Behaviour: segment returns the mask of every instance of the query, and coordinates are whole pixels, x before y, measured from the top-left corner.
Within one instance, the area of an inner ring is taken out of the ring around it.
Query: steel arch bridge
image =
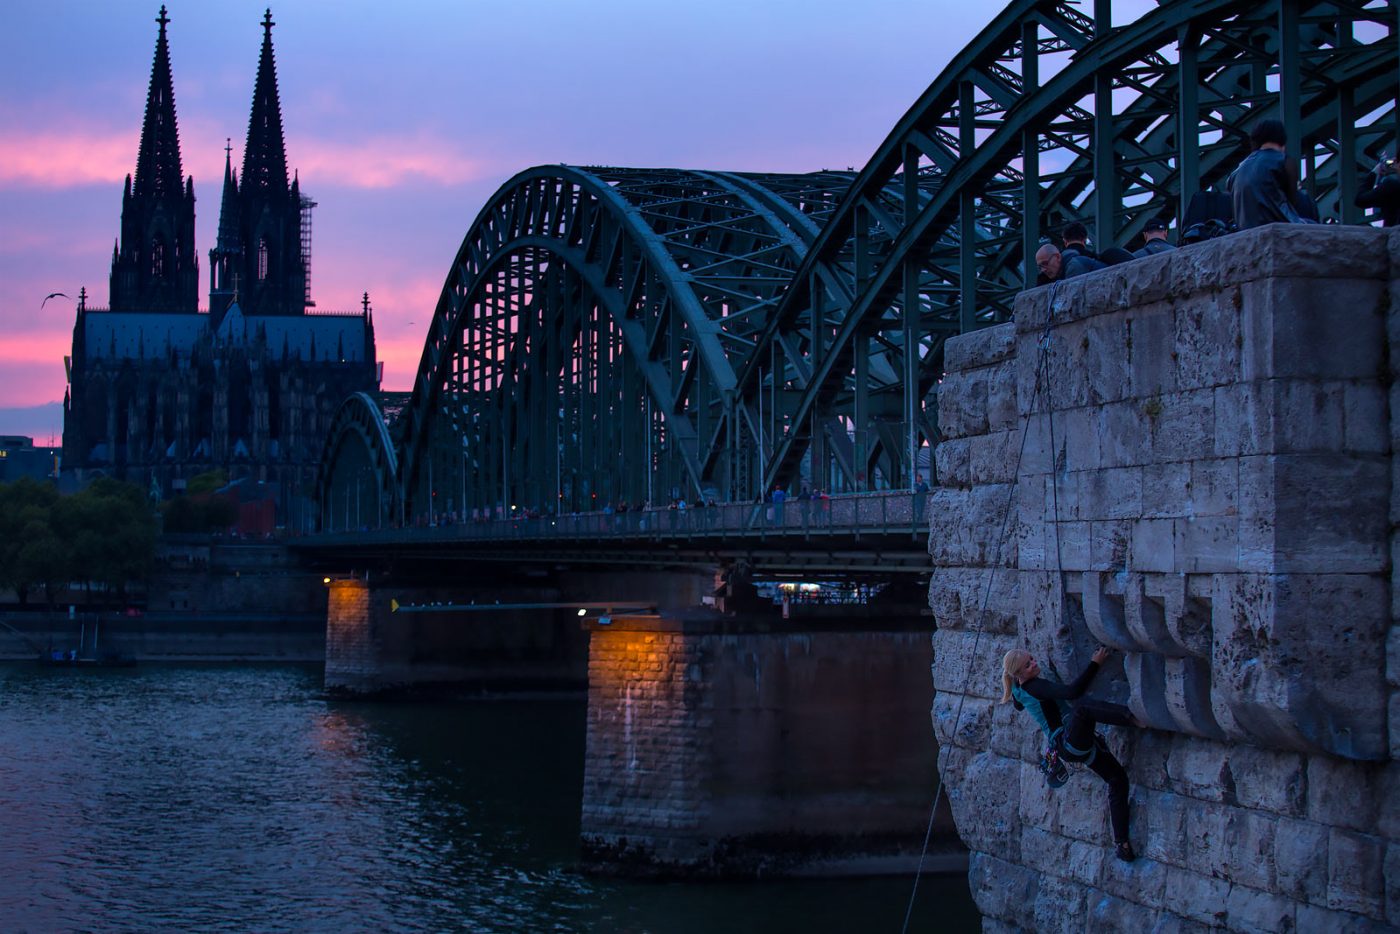
[[[1086,222],[1098,247],[1132,245],[1150,217],[1181,217],[1195,192],[1221,184],[1248,149],[1248,128],[1267,116],[1283,120],[1301,179],[1324,215],[1349,223],[1363,220],[1352,199],[1368,161],[1395,145],[1399,78],[1396,8],[1383,0],[1170,1],[1131,22],[1114,24],[1109,0],[1094,0],[1089,11],[1060,0],[1014,0],[959,54],[899,121],[861,172],[791,175],[547,166],[525,170],[501,187],[470,228],[446,278],[408,403],[373,459],[385,517],[453,510],[500,517],[516,506],[578,512],[618,500],[659,502],[675,496],[749,500],[776,486],[855,490],[909,487],[937,433],[934,401],[947,337],[1009,318],[1015,294],[1035,281],[1033,254],[1044,236],[1074,219]],[[323,509],[360,470],[333,436],[322,464]]]

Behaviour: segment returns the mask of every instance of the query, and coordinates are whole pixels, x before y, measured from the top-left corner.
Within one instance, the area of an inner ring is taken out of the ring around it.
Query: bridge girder
[[[526,170],[502,187],[472,225],[456,257],[436,309],[400,437],[405,495],[410,515],[436,510],[507,516],[514,507],[572,511],[626,498],[635,503],[730,490],[734,474],[759,467],[752,454],[732,449],[718,473],[701,467],[700,444],[733,399],[735,358],[751,346],[823,219],[849,184],[849,176],[741,177],[726,173],[549,166]]]
[[[400,524],[402,517],[397,453],[378,402],[367,393],[357,392],[346,398],[333,416],[320,459],[316,481],[316,495],[322,531],[342,531],[363,528],[377,529]]]
[[[1015,294],[1034,282],[1033,254],[1043,235],[1072,220],[1087,221],[1099,248],[1128,244],[1152,216],[1180,217],[1196,189],[1222,180],[1246,152],[1249,124],[1268,115],[1282,117],[1304,158],[1306,183],[1322,209],[1350,222],[1360,218],[1352,204],[1358,161],[1394,138],[1397,85],[1396,11],[1387,3],[1177,0],[1123,26],[1108,27],[1109,3],[1095,3],[1098,22],[1065,3],[1026,0],[1010,4],[945,70],[878,149],[810,250],[739,378],[737,411],[779,380],[789,388],[786,407],[770,407],[772,452],[765,462],[764,486],[787,485],[803,474],[824,486],[856,489],[909,482],[920,446],[937,440],[932,398],[947,336],[1008,319]],[[818,312],[841,321],[825,347],[804,348],[810,375],[803,380],[765,362],[765,348],[804,327]],[[854,443],[857,474],[833,480],[830,459],[814,456],[835,430]],[[882,435],[872,398],[902,394],[902,424]],[[901,384],[870,380],[866,357],[882,353]],[[735,428],[723,423],[711,438],[710,456]],[[835,277],[844,280],[849,301],[826,285]]]
[[[911,486],[923,449],[937,441],[936,392],[946,338],[1009,318],[1015,294],[1035,281],[1033,254],[1044,235],[1075,219],[1088,223],[1098,247],[1130,245],[1152,216],[1181,218],[1194,191],[1222,182],[1246,151],[1251,123],[1276,116],[1288,126],[1291,156],[1322,211],[1350,223],[1362,219],[1352,204],[1361,165],[1396,138],[1397,10],[1384,0],[1174,0],[1127,24],[1112,26],[1109,0],[1096,0],[1090,17],[1065,0],[1014,0],[947,67],[904,115],[861,172],[767,175],[648,169],[536,167],[507,182],[477,218],[456,257],[439,300],[398,440],[403,497],[410,514],[442,506],[430,493],[451,478],[454,503],[507,512],[512,504],[580,509],[612,499],[655,500],[713,490],[732,500],[803,481],[832,491]]]

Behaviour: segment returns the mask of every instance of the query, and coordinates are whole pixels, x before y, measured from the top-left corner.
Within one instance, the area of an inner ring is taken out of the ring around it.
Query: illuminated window
[[[266,238],[259,240],[257,256],[257,267],[256,274],[259,281],[265,280],[268,276],[269,272],[269,253]]]
[[[165,257],[165,248],[163,240],[158,238],[153,244],[152,253],[152,265],[151,270],[154,278],[162,278],[165,273],[164,265]]]

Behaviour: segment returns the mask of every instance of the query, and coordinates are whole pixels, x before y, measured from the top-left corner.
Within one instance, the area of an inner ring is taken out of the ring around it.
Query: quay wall
[[[39,651],[79,649],[82,655],[92,655],[96,635],[96,654],[115,654],[143,660],[285,661],[318,662],[324,659],[325,617],[314,615],[244,614],[237,613],[192,615],[147,613],[134,618],[119,614],[82,612],[69,619],[66,613],[7,613],[0,613],[0,659],[33,659]]]
[[[321,661],[324,657],[326,590],[320,573],[302,567],[282,542],[207,535],[163,535],[157,542],[155,569],[131,599],[140,612],[131,615],[119,608],[94,609],[89,600],[111,599],[77,590],[57,594],[52,611],[44,607],[41,597],[32,594],[28,608],[10,604],[0,611],[0,658],[32,658],[39,649],[80,649],[81,654],[91,654],[94,628],[98,634],[97,651],[148,659]]]
[[[955,822],[971,853],[970,882],[987,930],[1364,931],[1400,928],[1400,595],[1395,582],[1400,490],[1400,389],[1394,385],[1394,361],[1400,360],[1400,231],[1275,224],[1023,293],[1011,323],[950,340],[939,404],[938,482],[930,504],[935,656],[933,722]],[[1113,859],[1105,784],[1085,770],[1051,791],[1035,766],[1044,743],[1030,718],[999,702],[1001,656],[1024,646],[1065,681],[1077,675],[1098,642],[1117,650],[1092,693],[1129,704],[1148,730],[1105,730],[1132,783],[1133,864]]]

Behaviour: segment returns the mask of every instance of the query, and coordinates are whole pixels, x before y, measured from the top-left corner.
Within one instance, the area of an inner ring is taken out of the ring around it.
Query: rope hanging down
[[[976,617],[972,650],[968,655],[962,681],[963,687],[956,710],[950,737],[956,737],[967,693],[966,686],[984,629],[986,609],[997,571],[1002,565],[1011,509],[1019,483],[1020,471],[1032,418],[1036,413],[1036,404],[1044,390],[1047,406],[1043,413],[1049,424],[1049,434],[1057,568],[1061,597],[1061,615],[1064,611],[1064,576],[1060,549],[1057,465],[1053,423],[1053,400],[1048,388],[1047,365],[1051,332],[1055,325],[1054,304],[1060,282],[1051,283],[1048,294],[1046,322],[1040,338],[1033,391],[1007,495],[995,555]],[[930,841],[938,806],[944,787],[944,771],[940,770],[916,874],[901,931],[907,934]]]

